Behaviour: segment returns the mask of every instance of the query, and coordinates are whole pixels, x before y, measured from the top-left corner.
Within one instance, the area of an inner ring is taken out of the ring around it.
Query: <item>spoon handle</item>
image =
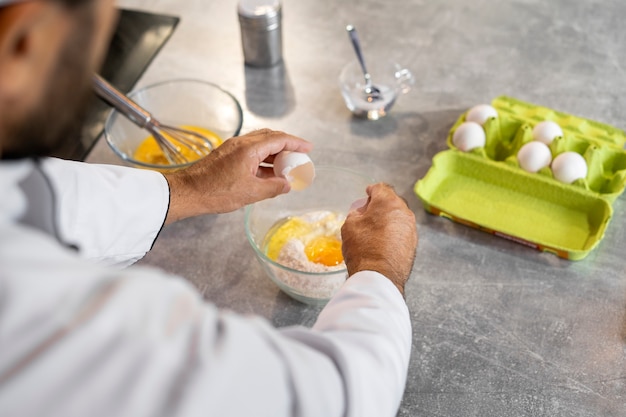
[[[370,75],[366,68],[364,58],[362,53],[358,36],[356,29],[353,25],[348,25],[346,28],[351,40],[356,54],[366,80],[369,84],[370,80]]]

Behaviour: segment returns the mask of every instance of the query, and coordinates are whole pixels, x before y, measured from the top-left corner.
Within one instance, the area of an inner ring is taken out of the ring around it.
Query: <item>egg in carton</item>
[[[503,96],[493,100],[490,106],[477,106],[462,114],[450,130],[447,140],[450,149],[435,155],[432,167],[425,176],[415,184],[415,191],[427,211],[543,251],[551,252],[562,258],[575,260],[584,258],[602,239],[613,213],[612,203],[623,191],[626,184],[626,153],[623,149],[626,137],[624,132],[614,127]],[[483,138],[475,125],[482,127]],[[541,135],[541,125],[548,125]],[[553,130],[555,124],[561,131]]]

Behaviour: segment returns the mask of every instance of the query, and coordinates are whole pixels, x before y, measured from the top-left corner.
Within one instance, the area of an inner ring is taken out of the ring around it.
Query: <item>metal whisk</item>
[[[184,147],[201,157],[207,155],[213,148],[212,142],[207,138],[199,133],[190,130],[162,124],[147,111],[114,87],[98,74],[93,75],[93,87],[96,94],[135,124],[151,133],[170,164],[184,164],[191,161],[181,152],[180,147]]]

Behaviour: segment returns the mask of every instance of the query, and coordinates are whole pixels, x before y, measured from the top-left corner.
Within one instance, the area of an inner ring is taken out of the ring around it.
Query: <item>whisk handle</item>
[[[152,121],[152,115],[114,87],[98,74],[94,74],[92,78],[94,92],[103,100],[127,117],[138,126],[144,128]]]

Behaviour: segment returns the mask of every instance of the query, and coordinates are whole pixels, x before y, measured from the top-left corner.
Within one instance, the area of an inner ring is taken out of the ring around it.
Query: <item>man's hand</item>
[[[342,250],[346,265],[350,276],[360,271],[367,270],[375,271],[384,275],[393,282],[404,296],[404,287],[412,269],[418,240],[415,217],[406,204],[394,191],[390,186],[381,183],[369,186],[367,192],[369,199],[364,206],[350,211],[342,228]]]
[[[197,215],[228,212],[261,200],[274,197],[290,190],[290,185],[286,179],[274,175],[272,168],[259,166],[263,162],[272,163],[275,155],[284,150],[288,151],[309,152],[312,148],[312,144],[302,139],[277,131],[262,129],[242,136],[229,139],[203,159],[185,170],[165,175],[170,187],[170,205],[166,219],[166,223]]]

